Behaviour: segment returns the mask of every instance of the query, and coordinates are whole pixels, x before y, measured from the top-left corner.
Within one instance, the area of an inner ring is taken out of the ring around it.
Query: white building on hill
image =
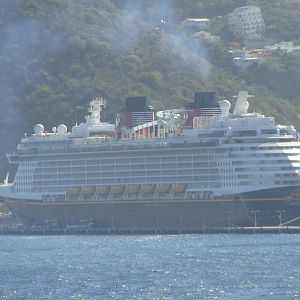
[[[241,38],[246,44],[263,39],[264,35],[265,28],[265,24],[262,15],[260,7],[249,6],[242,7],[236,8],[233,12],[228,15],[228,24],[230,29],[236,36]]]

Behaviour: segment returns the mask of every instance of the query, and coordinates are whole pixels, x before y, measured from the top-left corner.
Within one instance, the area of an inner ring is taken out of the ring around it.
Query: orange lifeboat
[[[126,187],[124,186],[126,185],[114,185],[116,186],[111,186],[111,192],[115,194],[119,194],[124,193]]]
[[[73,187],[68,190],[68,194],[71,196],[75,196],[80,194],[82,189],[81,187],[77,186],[78,187]]]
[[[145,193],[151,193],[155,191],[156,189],[156,185],[154,184],[145,185],[147,184],[141,186],[141,191]]]
[[[177,184],[173,186],[173,190],[174,192],[181,193],[186,192],[188,185],[188,184],[183,183],[181,184]]]
[[[131,185],[127,186],[127,193],[130,194],[138,193],[141,189],[141,186],[139,185]]]
[[[102,185],[104,186],[99,186],[97,189],[97,191],[98,193],[103,195],[104,194],[108,194],[111,188],[109,185]]]
[[[93,195],[95,193],[96,189],[96,187],[94,186],[86,186],[88,187],[83,187],[82,190],[82,194],[87,195]]]
[[[163,184],[159,186],[157,191],[160,193],[166,193],[171,191],[172,185],[173,184]]]

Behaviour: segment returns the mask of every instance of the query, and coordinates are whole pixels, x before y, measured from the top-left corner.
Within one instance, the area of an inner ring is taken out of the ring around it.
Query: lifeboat
[[[115,194],[119,194],[124,193],[125,189],[125,185],[116,185],[111,187],[111,192]]]
[[[81,192],[82,188],[80,187],[73,187],[69,189],[68,194],[72,196],[79,195]]]
[[[105,185],[101,186],[97,188],[97,192],[100,194],[108,194],[111,188],[109,185]]]
[[[141,191],[145,193],[151,193],[155,191],[156,189],[156,185],[154,184],[151,184],[147,185],[142,185],[141,187]]]
[[[157,190],[159,193],[166,193],[171,191],[172,185],[173,184],[162,184],[164,185],[160,185]]]
[[[138,193],[141,189],[141,186],[139,185],[131,185],[127,186],[127,193],[130,194]]]
[[[187,192],[186,191],[186,190],[188,186],[188,184],[183,183],[181,184],[177,184],[173,186],[173,191],[179,193]]]
[[[82,189],[82,193],[85,195],[91,195],[95,193],[96,189],[96,187],[94,186],[88,186],[83,188]]]

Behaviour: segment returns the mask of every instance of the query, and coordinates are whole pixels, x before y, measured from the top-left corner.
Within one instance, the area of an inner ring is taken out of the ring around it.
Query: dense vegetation
[[[292,55],[278,62],[273,62],[251,68],[247,73],[240,74],[231,64],[226,49],[221,45],[215,46],[203,45],[191,39],[188,33],[183,32],[179,25],[185,17],[215,17],[224,16],[238,6],[253,4],[261,6],[267,25],[267,35],[274,40],[299,40],[300,24],[300,5],[298,1],[276,0],[271,1],[237,0],[172,0],[166,1],[148,0],[25,0],[0,0],[0,99],[1,106],[0,115],[0,169],[5,160],[3,154],[13,150],[23,132],[32,132],[32,126],[38,122],[43,122],[48,129],[63,122],[70,126],[75,122],[76,114],[80,120],[91,97],[100,95],[108,100],[109,106],[106,115],[107,120],[113,121],[114,113],[122,108],[124,99],[127,95],[147,95],[152,105],[160,109],[164,107],[178,107],[192,98],[195,91],[204,90],[216,90],[220,97],[229,97],[241,89],[246,89],[259,97],[253,102],[256,110],[261,110],[268,114],[274,114],[284,122],[292,122],[300,129],[300,123],[298,119],[300,95],[300,56]],[[217,18],[212,30],[226,38],[230,37],[224,18]]]

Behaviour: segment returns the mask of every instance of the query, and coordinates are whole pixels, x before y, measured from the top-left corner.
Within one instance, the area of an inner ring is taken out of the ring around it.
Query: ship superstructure
[[[300,214],[300,204],[298,198],[300,183],[300,146],[298,134],[293,126],[276,125],[274,118],[257,113],[248,113],[248,92],[240,92],[232,113],[230,113],[231,103],[226,100],[220,101],[217,107],[214,93],[196,94],[195,101],[184,108],[157,112],[147,106],[145,97],[131,97],[127,99],[125,111],[118,114],[115,125],[101,121],[101,112],[105,102],[99,97],[90,102],[89,113],[84,123],[74,126],[70,133],[62,123],[50,133],[45,132],[42,124],[35,125],[33,136],[23,137],[15,153],[9,155],[9,162],[19,164],[13,183],[1,185],[0,193],[14,214],[26,224],[39,224],[54,219],[56,226],[76,224],[85,219],[92,220],[93,226],[116,232],[124,230],[167,232],[171,230],[186,231],[196,231],[206,227],[223,227],[229,225],[251,226],[254,210],[261,215],[260,221],[267,225],[278,225],[278,211],[284,212],[283,218],[287,222],[297,219]]]

